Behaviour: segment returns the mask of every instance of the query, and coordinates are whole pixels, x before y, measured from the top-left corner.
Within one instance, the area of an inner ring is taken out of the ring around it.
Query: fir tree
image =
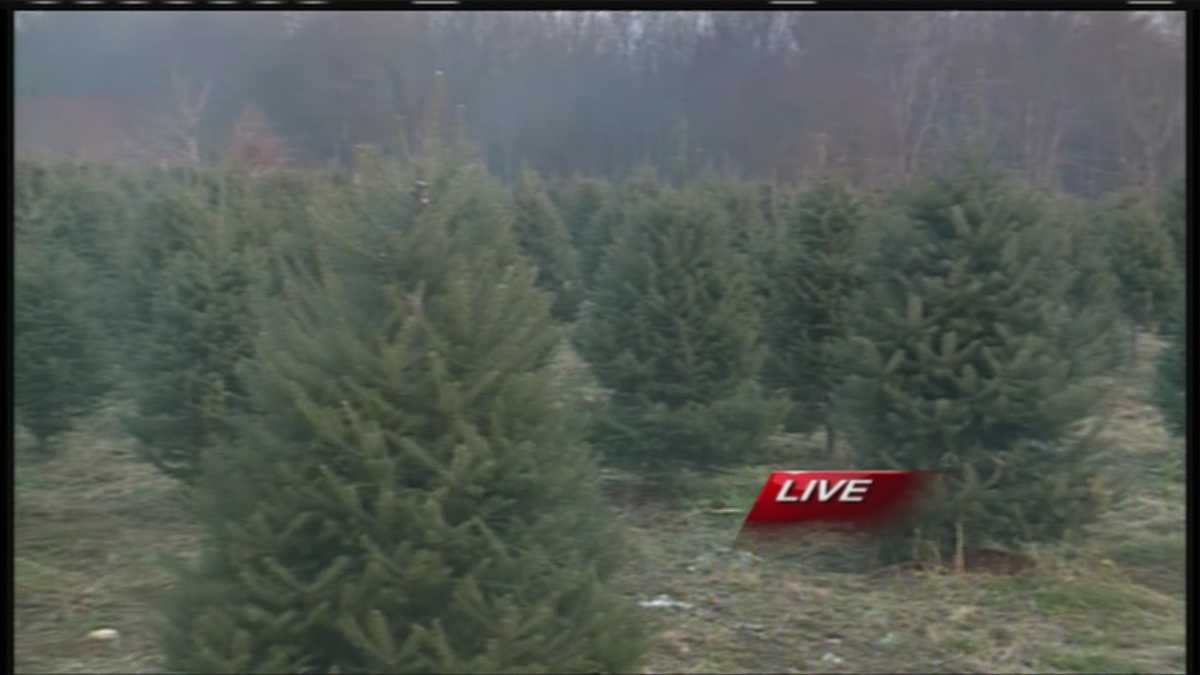
[[[748,263],[756,302],[761,310],[765,308],[771,285],[771,270],[781,242],[780,233],[775,231],[762,209],[762,195],[757,186],[751,183],[730,179],[710,179],[701,185],[704,190],[711,193],[728,214],[728,222],[731,229],[733,250],[745,257]]]
[[[614,203],[613,185],[601,180],[577,178],[567,182],[554,193],[568,231],[578,255],[581,280],[585,288],[590,288],[611,238],[608,227],[615,213],[619,215]]]
[[[131,216],[117,241],[116,266],[117,279],[114,294],[121,306],[112,318],[122,348],[119,358],[123,365],[138,354],[145,329],[153,320],[154,297],[164,285],[163,276],[172,257],[189,248],[196,232],[204,231],[210,224],[212,209],[218,209],[229,190],[208,186],[208,174],[174,175],[147,172],[143,177],[143,197],[134,200]]]
[[[1179,436],[1185,436],[1187,426],[1186,381],[1187,360],[1186,355],[1187,334],[1185,297],[1186,293],[1181,289],[1168,307],[1160,331],[1165,343],[1157,362],[1153,396],[1155,402],[1163,413],[1168,430]],[[1176,253],[1177,270],[1181,275],[1180,284],[1185,283],[1187,234],[1186,221],[1186,184],[1181,178],[1170,183],[1162,199],[1163,224]]]
[[[252,337],[257,333],[257,321],[250,308],[252,287],[263,262],[260,253],[270,233],[252,229],[267,222],[266,215],[250,206],[250,194],[221,195],[214,207],[204,204],[202,191],[182,191],[176,195],[181,200],[193,200],[197,220],[191,230],[177,233],[176,247],[154,272],[156,282],[139,325],[136,347],[129,360],[136,386],[131,389],[136,411],[124,420],[127,430],[140,441],[140,454],[164,473],[189,485],[195,481],[200,473],[203,453],[230,435],[229,420],[243,392],[235,374],[239,363],[250,356]],[[216,186],[225,185],[229,176],[218,176]]]
[[[1186,388],[1186,319],[1183,303],[1177,303],[1173,312],[1167,317],[1162,326],[1162,334],[1165,344],[1158,358],[1153,389],[1153,399],[1163,414],[1167,429],[1176,436],[1185,436],[1187,423]]]
[[[438,162],[438,167],[392,167],[377,191],[330,194],[315,213],[320,226],[315,258],[288,267],[284,296],[265,309],[268,319],[244,376],[255,412],[245,418],[238,441],[213,454],[201,494],[210,540],[200,566],[181,569],[164,644],[170,668],[189,672],[619,672],[633,668],[642,644],[635,618],[608,587],[621,549],[601,502],[593,465],[572,411],[558,406],[547,365],[560,337],[549,312],[550,298],[535,286],[535,272],[518,251],[503,193],[474,167]],[[419,177],[430,184],[425,203],[408,189]]]
[[[94,359],[115,363],[123,345],[124,334],[119,319],[128,307],[120,296],[119,272],[121,268],[120,236],[131,218],[132,206],[144,192],[136,172],[121,172],[108,168],[63,163],[44,166],[19,162],[15,176],[15,237],[53,256],[69,252],[64,263],[72,273],[82,275],[73,281],[83,289],[78,295],[86,304],[77,308],[81,321],[93,324],[88,348]],[[118,382],[118,368],[106,367],[103,372],[113,386]]]
[[[1163,224],[1172,242],[1172,246],[1177,255],[1176,259],[1179,269],[1186,270],[1187,238],[1186,199],[1186,181],[1181,177],[1170,182],[1163,193],[1161,209],[1163,216]]]
[[[727,212],[712,194],[694,189],[686,191],[663,191],[654,199],[648,195],[627,213],[627,219],[606,258],[580,338],[584,355],[592,363],[602,383],[613,391],[612,410],[597,436],[611,458],[652,467],[682,463],[710,466],[752,461],[783,414],[781,404],[763,395],[756,382],[765,352],[748,259],[736,251]]]
[[[14,403],[21,420],[44,450],[52,437],[68,429],[73,418],[94,408],[115,382],[109,318],[116,305],[111,301],[113,249],[110,238],[122,219],[120,182],[113,173],[92,167],[63,164],[47,166],[19,162],[15,175],[14,262]]]
[[[939,556],[955,555],[960,564],[964,550],[986,545],[1009,545],[1057,538],[1077,531],[1099,508],[1089,435],[1075,433],[1072,427],[1092,414],[1101,394],[1091,383],[1108,328],[1102,315],[1072,309],[1068,296],[1073,270],[1061,263],[1069,237],[1048,218],[1042,201],[978,165],[968,165],[960,175],[921,186],[905,198],[911,220],[894,222],[873,260],[877,275],[853,323],[854,335],[843,349],[854,370],[839,393],[839,402],[858,455],[857,466],[880,468],[940,470],[940,482],[919,529],[903,529],[883,547],[888,557],[911,551],[921,542]]]
[[[1184,274],[1179,266],[1173,238],[1155,204],[1137,192],[1125,192],[1108,200],[1101,215],[1109,237],[1108,245],[1109,257],[1118,281],[1118,296],[1121,307],[1131,325],[1130,359],[1136,357],[1136,341],[1138,330],[1152,330],[1169,313],[1172,303],[1178,302],[1182,295]]]
[[[86,165],[58,164],[47,166],[19,162],[16,173],[15,190],[17,198],[17,229],[37,230],[41,236],[49,237],[100,274],[113,265],[117,235],[130,217],[130,203],[134,202],[136,183],[110,168]]]
[[[1067,299],[1072,311],[1086,314],[1111,326],[1120,325],[1124,317],[1120,302],[1120,285],[1108,255],[1106,225],[1094,217],[1094,205],[1059,194],[1055,199],[1045,204],[1045,216],[1058,224],[1057,229],[1066,238],[1064,255],[1057,264],[1070,271]],[[1120,330],[1108,330],[1103,333],[1104,341],[1088,354],[1096,371],[1114,370],[1123,361],[1126,343]]]
[[[580,272],[585,288],[590,291],[595,286],[597,277],[611,246],[619,237],[640,205],[656,199],[662,189],[657,173],[652,167],[642,166],[635,170],[622,182],[615,184],[593,179],[581,179],[572,182],[564,191],[562,210],[579,257]]]
[[[47,450],[51,438],[69,429],[73,418],[92,409],[112,383],[102,330],[93,313],[101,299],[96,293],[93,272],[85,262],[63,246],[61,241],[42,232],[31,232],[19,221],[14,256],[14,407],[18,421],[35,437],[40,451]]]
[[[534,172],[527,172],[522,175],[514,195],[515,228],[520,246],[536,266],[538,285],[555,295],[553,314],[562,321],[572,321],[581,299],[582,286],[576,252],[557,208],[547,195],[540,179]]]
[[[791,421],[793,428],[806,430],[815,422],[824,425],[828,453],[833,454],[836,442],[831,406],[833,392],[843,378],[844,366],[836,357],[834,348],[846,339],[849,320],[862,284],[862,232],[867,215],[864,203],[843,185],[826,179],[795,197],[786,212],[787,230],[778,260],[771,268],[770,304],[767,320],[771,352],[768,381],[785,389],[795,405]]]

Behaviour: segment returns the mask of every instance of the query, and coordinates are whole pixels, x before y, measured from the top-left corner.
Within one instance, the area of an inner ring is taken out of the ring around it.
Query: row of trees
[[[975,546],[1053,539],[1074,531],[1098,510],[1091,440],[1074,427],[1098,410],[1095,377],[1118,366],[1126,342],[1113,326],[1157,328],[1180,337],[1183,226],[1177,185],[1160,206],[1156,195],[1126,195],[1102,205],[1081,204],[1029,188],[973,159],[895,194],[860,192],[833,178],[802,187],[741,181],[713,174],[676,186],[646,169],[617,184],[595,179],[545,181],[530,172],[510,191],[494,181],[466,147],[429,133],[421,155],[401,160],[361,151],[352,174],[280,173],[252,179],[233,170],[142,172],[88,166],[18,167],[16,394],[19,420],[42,441],[114,385],[135,403],[127,422],[149,460],[190,486],[208,535],[201,560],[180,565],[164,645],[172,669],[195,672],[629,670],[642,650],[637,620],[611,585],[622,547],[597,487],[594,456],[662,476],[682,466],[706,469],[755,462],[780,424],[846,439],[855,466],[941,469],[946,478],[924,527],[888,543],[889,556],[922,544],[941,555]],[[587,418],[551,376],[550,361],[569,338],[611,395],[603,412]],[[1159,396],[1172,420],[1182,420],[1181,336],[1162,363]]]
[[[526,165],[557,176],[576,172],[617,178],[639,163],[650,163],[675,179],[708,166],[736,166],[755,178],[792,180],[838,166],[860,185],[895,185],[944,165],[955,142],[971,133],[998,161],[1035,185],[1091,196],[1136,183],[1155,188],[1183,166],[1184,100],[1182,13],[1114,12],[785,12],[381,12],[27,13],[17,33],[17,101],[66,97],[96,104],[114,100],[151,118],[139,123],[143,148],[172,161],[211,161],[225,153],[234,124],[248,104],[257,107],[284,136],[296,161],[350,163],[355,144],[392,145],[398,114],[411,133],[423,125],[435,70],[448,72],[450,99],[465,104],[466,122],[490,169],[511,183]],[[95,107],[79,124],[100,123],[105,116]]]
[[[641,653],[642,637],[631,608],[610,586],[623,547],[601,501],[594,462],[578,415],[562,407],[548,365],[561,340],[551,295],[536,286],[537,272],[521,252],[509,196],[477,165],[442,152],[408,164],[377,163],[354,183],[342,177],[278,176],[257,181],[229,173],[128,174],[93,168],[23,166],[18,246],[21,269],[17,394],[22,422],[43,441],[76,403],[115,383],[134,399],[127,427],[142,440],[146,458],[189,485],[208,537],[200,560],[178,566],[179,583],[166,602],[170,623],[163,642],[170,669],[190,672],[336,672],[629,671]],[[128,208],[119,214],[93,209],[102,198]],[[83,213],[96,213],[100,222],[79,223]]]

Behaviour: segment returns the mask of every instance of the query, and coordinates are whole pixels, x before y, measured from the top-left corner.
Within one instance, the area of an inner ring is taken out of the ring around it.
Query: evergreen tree
[[[842,379],[845,366],[836,358],[835,347],[846,339],[849,319],[862,286],[862,232],[867,214],[865,204],[842,184],[824,180],[795,197],[786,213],[787,230],[777,262],[771,268],[771,292],[767,322],[771,353],[768,381],[787,390],[795,407],[790,421],[793,428],[806,430],[815,422],[823,424],[826,432],[827,452],[833,453],[836,441],[831,405],[833,392]]]
[[[1186,318],[1183,303],[1176,303],[1174,310],[1161,325],[1165,344],[1156,364],[1156,375],[1153,387],[1153,399],[1163,414],[1168,431],[1181,437],[1186,433],[1187,419],[1186,392],[1187,367],[1186,350]]]
[[[614,187],[606,181],[587,178],[576,178],[567,182],[555,192],[556,200],[575,249],[578,251],[579,267],[582,284],[587,288],[591,287],[596,272],[600,265],[605,249],[610,242],[608,227],[613,211]]]
[[[244,417],[238,440],[209,456],[210,469],[200,494],[210,539],[200,565],[184,569],[171,602],[164,648],[171,669],[189,672],[618,672],[631,670],[640,655],[641,633],[628,608],[608,587],[621,549],[604,508],[581,426],[555,399],[547,365],[560,338],[532,268],[519,253],[503,192],[474,167],[439,162],[437,166],[390,167],[378,190],[331,193],[317,211],[320,238],[313,258],[285,268],[284,296],[265,307],[264,331],[243,374],[255,412]],[[408,189],[419,177],[430,186],[423,200]]]
[[[748,262],[755,299],[760,309],[765,309],[771,285],[771,273],[781,240],[780,233],[773,230],[772,225],[762,210],[762,196],[757,185],[733,179],[710,179],[701,185],[715,197],[728,214],[728,222],[731,227],[733,250],[744,256]]]
[[[135,172],[121,172],[108,168],[64,163],[45,165],[21,162],[17,165],[15,175],[15,229],[17,238],[54,256],[69,252],[64,263],[73,274],[82,274],[72,282],[87,290],[77,294],[86,304],[78,308],[81,321],[94,324],[90,331],[89,350],[95,360],[115,363],[122,347],[121,325],[117,320],[127,308],[119,294],[120,234],[130,220],[131,206],[141,195],[141,185]],[[118,369],[106,366],[102,371],[110,386],[118,382]]]
[[[655,198],[645,197],[630,210],[600,273],[589,314],[585,317],[580,339],[584,355],[592,363],[601,382],[613,391],[610,413],[597,436],[611,458],[654,467],[681,463],[710,466],[752,461],[783,414],[782,404],[762,394],[756,381],[765,353],[748,260],[735,250],[734,233],[723,205],[709,192],[693,189],[684,191],[663,191]]]
[[[839,393],[839,403],[858,455],[857,466],[880,468],[940,470],[940,481],[919,528],[900,529],[882,549],[889,558],[923,544],[940,556],[961,556],[968,548],[1052,539],[1075,532],[1095,514],[1100,496],[1095,490],[1092,445],[1087,434],[1077,434],[1072,427],[1093,413],[1101,393],[1089,381],[1098,372],[1106,325],[1103,315],[1072,308],[1068,295],[1074,271],[1062,262],[1069,237],[1049,219],[1043,201],[974,163],[958,175],[918,187],[906,199],[910,221],[897,221],[881,241],[872,267],[878,272],[853,322],[854,335],[843,348],[854,369]]]
[[[93,284],[93,272],[86,263],[45,232],[30,231],[18,217],[14,263],[14,407],[18,420],[36,439],[40,451],[45,451],[51,438],[67,430],[73,417],[86,412],[96,405],[111,383],[103,333],[93,314],[100,300]]]
[[[1185,291],[1181,289],[1166,310],[1166,315],[1160,328],[1165,344],[1157,362],[1153,397],[1163,414],[1168,430],[1181,437],[1186,434],[1187,418],[1186,394],[1187,366],[1186,350],[1187,338]],[[1176,254],[1177,272],[1181,274],[1180,281],[1181,287],[1186,280],[1186,253],[1187,239],[1186,216],[1186,183],[1180,178],[1168,185],[1162,200],[1163,223]]]
[[[51,437],[68,429],[72,418],[93,408],[116,380],[111,357],[110,327],[105,321],[115,307],[111,301],[111,235],[121,223],[120,184],[111,173],[91,167],[62,164],[46,166],[19,162],[15,171],[14,236],[15,247],[14,302],[14,405],[23,423],[44,449]]]
[[[1161,208],[1164,226],[1172,242],[1172,246],[1177,255],[1176,259],[1179,269],[1186,271],[1187,263],[1186,259],[1187,249],[1186,190],[1186,181],[1181,177],[1170,182],[1165,190],[1163,195]]]
[[[215,205],[205,204],[203,191],[182,189],[175,197],[190,202],[197,217],[192,229],[178,233],[177,249],[162,260],[141,321],[135,350],[130,356],[130,371],[136,383],[131,391],[137,411],[125,419],[126,429],[141,442],[141,456],[168,475],[190,485],[200,474],[203,453],[230,435],[229,419],[243,393],[236,376],[237,365],[251,355],[251,341],[258,328],[250,306],[251,293],[257,271],[263,267],[262,251],[270,233],[261,229],[269,220],[266,214],[250,205],[252,196],[243,191],[219,196]],[[215,186],[227,185],[233,176],[215,176]]]
[[[135,183],[110,168],[90,165],[58,164],[43,166],[23,162],[18,164],[15,179],[15,192],[17,196],[17,228],[37,231],[52,239],[100,275],[112,265],[117,234],[128,220]]]
[[[615,184],[593,179],[579,179],[571,182],[564,191],[562,210],[579,257],[580,272],[585,288],[589,291],[595,287],[597,277],[610,247],[619,236],[640,204],[656,199],[662,189],[657,173],[652,167],[641,166],[620,183]]]
[[[784,212],[787,194],[777,183],[765,182],[759,184],[757,189],[758,195],[758,207],[766,224],[766,230],[775,236],[777,245],[782,245],[785,237],[784,218]]]
[[[112,318],[121,348],[120,359],[122,365],[138,355],[145,329],[153,320],[154,297],[164,285],[164,276],[171,258],[190,247],[196,232],[201,232],[209,228],[213,209],[221,208],[219,201],[229,192],[208,186],[209,177],[205,174],[167,174],[160,172],[147,172],[142,175],[143,187],[142,198],[135,198],[132,213],[117,242],[116,264],[117,284],[114,294],[121,306]],[[211,195],[210,189],[222,196]]]
[[[557,208],[546,193],[541,181],[535,173],[527,171],[522,176],[515,190],[514,203],[515,228],[520,246],[537,267],[538,285],[555,295],[553,313],[559,320],[572,321],[581,299],[582,288],[577,255]]]
[[[1057,264],[1068,267],[1072,271],[1067,292],[1067,300],[1073,312],[1082,312],[1111,326],[1120,325],[1124,315],[1121,308],[1119,282],[1108,255],[1107,236],[1104,223],[1095,218],[1094,205],[1062,195],[1045,204],[1045,217],[1057,223],[1059,232],[1066,238],[1064,256]],[[1123,360],[1127,344],[1120,330],[1108,330],[1103,333],[1104,341],[1088,354],[1094,368],[1099,371],[1116,369]]]
[[[1109,238],[1108,245],[1109,257],[1118,281],[1118,295],[1121,308],[1131,324],[1130,359],[1136,356],[1136,339],[1138,330],[1152,330],[1169,313],[1172,303],[1178,302],[1183,292],[1184,271],[1179,266],[1173,238],[1155,204],[1137,192],[1126,192],[1117,195],[1106,202],[1102,215]]]

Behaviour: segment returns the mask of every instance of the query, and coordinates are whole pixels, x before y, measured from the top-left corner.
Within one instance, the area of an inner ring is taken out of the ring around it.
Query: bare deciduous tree
[[[199,166],[203,160],[200,146],[199,131],[205,115],[213,85],[211,77],[198,82],[182,74],[176,64],[169,72],[169,95],[159,103],[157,110],[146,114],[144,131],[135,138],[132,150],[135,155],[153,162],[164,168],[171,166]]]

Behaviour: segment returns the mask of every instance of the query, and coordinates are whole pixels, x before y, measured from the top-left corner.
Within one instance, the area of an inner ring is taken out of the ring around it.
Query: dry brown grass
[[[133,460],[126,446],[112,436],[112,410],[78,424],[77,431],[64,437],[57,455],[46,461],[17,462],[15,508],[15,663],[17,672],[100,673],[156,672],[161,669],[157,648],[157,596],[170,581],[157,562],[159,554],[184,552],[196,547],[198,536],[188,520],[175,485],[151,467]],[[121,637],[111,643],[86,639],[89,630],[115,628]]]
[[[1164,433],[1158,413],[1142,399],[1158,341],[1147,338],[1139,368],[1105,384],[1112,391],[1102,441],[1129,490],[1079,547],[1045,547],[1034,552],[1035,568],[1016,576],[936,573],[873,574],[847,542],[807,540],[795,556],[758,557],[732,549],[745,507],[755,498],[769,467],[752,467],[713,484],[684,507],[644,497],[644,489],[623,490],[621,475],[605,474],[629,531],[630,562],[619,581],[631,599],[648,599],[664,593],[687,607],[643,610],[657,636],[646,662],[646,672],[1177,672],[1184,669],[1184,486],[1171,461],[1183,444]],[[171,581],[158,562],[159,553],[182,554],[196,550],[199,536],[172,483],[131,457],[110,411],[84,423],[65,441],[61,455],[44,463],[18,462],[16,529],[16,661],[18,673],[159,672],[156,599]],[[823,452],[819,436],[778,438],[780,463]],[[118,642],[100,643],[84,639],[88,631],[111,627],[122,634]],[[568,353],[555,365],[569,372],[579,368]]]
[[[847,540],[813,535],[786,555],[748,556],[732,549],[743,515],[716,506],[751,503],[771,466],[754,468],[718,482],[688,510],[629,511],[635,559],[625,578],[630,594],[643,599],[665,594],[692,607],[645,610],[659,634],[645,672],[1183,672],[1185,655],[1184,550],[1185,509],[1181,468],[1182,442],[1165,433],[1158,411],[1144,399],[1160,344],[1152,337],[1143,337],[1137,367],[1095,384],[1108,393],[1099,438],[1112,480],[1126,489],[1081,544],[1036,547],[1018,575],[929,572],[872,573],[863,568],[869,555]],[[796,457],[813,457],[805,466],[828,465],[819,434],[778,438],[777,454],[791,469]]]
[[[721,519],[699,513],[659,512],[647,521],[631,520],[634,560],[623,579],[631,595],[642,600],[664,594],[690,607],[644,610],[658,634],[644,672],[1182,672],[1184,661],[1184,603],[1181,595],[1148,587],[1131,576],[1131,568],[1111,561],[1100,544],[1077,550],[1062,547],[1040,551],[1035,567],[1016,575],[917,572],[883,575],[863,573],[849,544],[835,551],[830,541],[806,540],[792,556],[757,557],[731,548],[741,519]],[[1176,559],[1173,575],[1182,581],[1182,559]],[[1182,538],[1182,520],[1176,520],[1173,537]],[[837,555],[846,560],[845,571],[837,571]]]

